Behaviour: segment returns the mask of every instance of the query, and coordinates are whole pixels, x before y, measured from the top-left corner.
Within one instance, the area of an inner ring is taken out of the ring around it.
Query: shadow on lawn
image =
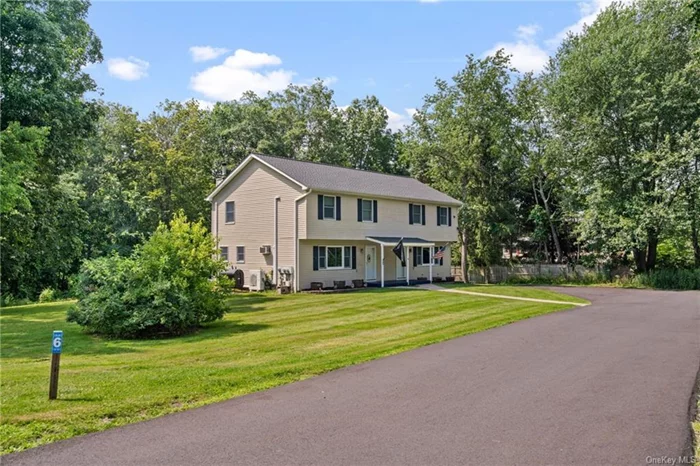
[[[238,293],[227,300],[228,309],[226,310],[227,314],[247,313],[266,310],[266,308],[262,305],[283,299],[285,297],[266,293]]]

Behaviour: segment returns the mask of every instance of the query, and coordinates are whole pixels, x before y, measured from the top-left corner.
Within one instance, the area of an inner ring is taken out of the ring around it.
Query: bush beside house
[[[168,226],[161,224],[151,238],[128,257],[115,255],[84,262],[78,280],[77,293],[80,302],[68,312],[68,320],[79,324],[90,332],[121,338],[136,338],[185,334],[192,331],[202,324],[222,318],[224,314],[224,300],[230,288],[230,280],[219,275],[225,268],[224,261],[216,258],[215,241],[201,223],[189,223],[182,214],[178,214]]]

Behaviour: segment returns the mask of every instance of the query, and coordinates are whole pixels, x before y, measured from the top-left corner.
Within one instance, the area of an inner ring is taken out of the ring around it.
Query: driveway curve
[[[461,464],[649,464],[649,458],[676,457],[689,451],[689,402],[700,363],[700,293],[589,288],[559,290],[592,301],[590,306],[549,314],[336,371],[307,380],[196,409],[48,445],[1,458],[4,465],[69,464],[316,464],[320,465]]]

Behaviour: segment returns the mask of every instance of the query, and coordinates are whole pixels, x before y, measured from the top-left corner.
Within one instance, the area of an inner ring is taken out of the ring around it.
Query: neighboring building
[[[457,240],[457,211],[461,202],[412,178],[263,155],[251,154],[207,197],[212,204],[212,232],[218,238],[222,256],[234,267],[242,270],[248,283],[251,270],[273,271],[273,281],[277,284],[277,270],[282,267],[292,267],[294,271],[293,290],[309,289],[312,282],[320,282],[330,288],[336,280],[344,280],[349,285],[355,278],[380,286],[450,276],[450,243]],[[405,249],[406,268],[392,251],[402,237]],[[445,245],[444,259],[433,259],[434,252]]]

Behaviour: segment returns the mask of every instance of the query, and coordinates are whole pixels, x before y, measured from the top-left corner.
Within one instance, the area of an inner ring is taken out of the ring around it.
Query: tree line
[[[210,206],[203,198],[249,153],[256,152],[396,174],[409,174],[463,201],[458,224],[463,268],[499,263],[519,249],[531,260],[558,262],[629,262],[640,273],[658,266],[700,266],[698,235],[700,212],[700,95],[699,2],[684,0],[643,0],[628,6],[613,4],[580,34],[565,39],[543,73],[519,75],[503,52],[484,58],[466,56],[466,65],[449,80],[438,79],[407,127],[400,132],[389,129],[387,112],[375,95],[353,100],[346,108],[337,106],[332,91],[320,81],[261,96],[250,92],[233,101],[217,103],[212,109],[203,109],[194,101],[164,101],[152,114],[142,117],[126,106],[85,97],[99,88],[90,76],[88,65],[102,61],[101,43],[86,21],[89,1],[56,1],[2,2],[2,76],[0,246],[2,296],[34,298],[45,288],[66,290],[83,260],[113,254],[127,255],[181,210],[189,220],[208,220]]]

